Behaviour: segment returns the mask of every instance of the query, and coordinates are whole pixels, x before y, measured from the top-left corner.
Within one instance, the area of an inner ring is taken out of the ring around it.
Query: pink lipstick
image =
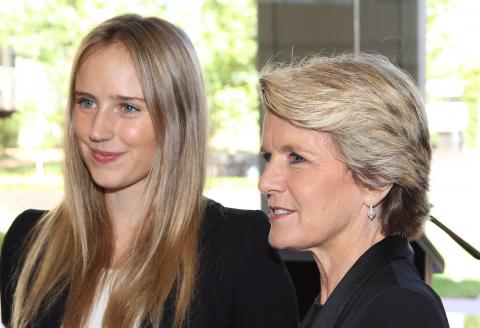
[[[125,153],[121,152],[110,152],[91,149],[92,153],[92,156],[98,163],[103,164],[107,164],[113,162],[123,155]]]

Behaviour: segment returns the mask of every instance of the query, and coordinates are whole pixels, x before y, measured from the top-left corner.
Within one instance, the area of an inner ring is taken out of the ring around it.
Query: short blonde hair
[[[288,66],[276,66],[269,64],[262,70],[260,79],[262,100],[266,110],[279,116],[295,126],[328,133],[341,159],[352,172],[357,183],[373,189],[392,184],[392,188],[382,202],[382,232],[386,235],[401,235],[411,240],[417,238],[421,232],[423,223],[429,212],[430,206],[427,197],[431,156],[428,125],[421,95],[410,76],[395,66],[384,56],[372,54],[343,54],[334,56],[313,56]]]

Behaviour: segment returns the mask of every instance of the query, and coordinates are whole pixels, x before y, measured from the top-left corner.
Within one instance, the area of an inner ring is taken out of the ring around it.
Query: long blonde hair
[[[81,43],[72,67],[66,123],[65,162],[65,195],[61,204],[41,218],[30,235],[28,247],[19,276],[14,299],[12,322],[13,327],[29,327],[67,294],[62,323],[64,327],[82,327],[90,313],[96,290],[102,283],[105,270],[112,263],[113,245],[112,227],[103,200],[103,192],[92,180],[81,158],[78,145],[72,130],[71,116],[74,103],[75,77],[82,62],[95,50],[116,43],[122,44],[129,52],[136,66],[157,139],[154,165],[150,173],[146,196],[147,211],[137,237],[116,276],[103,321],[103,327],[132,327],[135,323],[146,322],[159,326],[165,313],[166,302],[174,298],[173,327],[179,327],[188,321],[189,306],[193,296],[197,271],[199,231],[204,208],[202,196],[204,185],[207,130],[207,113],[203,81],[199,63],[193,46],[183,31],[166,21],[151,17],[145,18],[135,15],[124,15],[109,19],[92,30]]]

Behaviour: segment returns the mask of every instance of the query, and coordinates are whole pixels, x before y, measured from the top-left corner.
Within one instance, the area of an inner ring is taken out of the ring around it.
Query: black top
[[[240,210],[227,208],[210,200],[206,209],[201,232],[200,265],[196,295],[192,305],[191,327],[200,328],[241,328],[261,328],[270,327],[291,328],[298,326],[298,313],[294,288],[287,271],[277,252],[267,244],[269,225],[263,212]],[[44,211],[29,210],[22,213],[13,223],[5,236],[1,259],[1,273],[2,321],[6,326],[10,319],[12,300],[15,287],[15,272],[18,268],[18,262],[24,252],[21,246],[27,235]],[[54,328],[59,327],[64,308],[65,298],[62,298],[45,317],[38,320],[36,327]],[[162,327],[170,327],[172,314],[167,306]]]
[[[377,243],[361,256],[347,273],[334,290],[323,306],[314,303],[307,313],[300,326],[302,328],[329,328],[333,327],[366,328],[386,327],[393,328],[438,328],[449,327],[444,308],[439,297],[420,277],[410,259],[413,253],[408,241],[399,236],[390,236]]]
[[[316,320],[320,315],[323,305],[319,303],[318,297],[317,297],[304,318],[301,323],[302,327],[312,327]]]

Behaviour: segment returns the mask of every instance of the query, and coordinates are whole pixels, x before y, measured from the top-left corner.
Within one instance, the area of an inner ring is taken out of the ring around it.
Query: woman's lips
[[[287,209],[279,208],[271,208],[271,213],[269,213],[268,217],[270,220],[274,220],[282,218],[287,216],[294,212],[295,211]]]
[[[124,152],[112,152],[102,151],[93,149],[91,150],[92,154],[92,157],[99,163],[103,164],[107,164],[112,162],[116,160],[124,154]]]

